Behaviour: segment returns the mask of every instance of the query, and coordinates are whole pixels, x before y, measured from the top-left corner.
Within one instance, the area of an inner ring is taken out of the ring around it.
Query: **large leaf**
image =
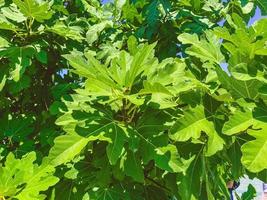
[[[54,185],[60,180],[56,177],[55,177],[51,175],[55,172],[54,166],[46,165],[45,165],[38,167],[34,166],[33,169],[33,173],[32,175],[28,174],[27,177],[27,184],[25,188],[17,195],[16,196],[17,199],[22,200],[24,199],[35,200],[36,198],[41,199],[45,199],[46,197],[45,195],[41,194],[39,194],[40,191],[44,191],[48,190],[49,187]]]
[[[86,75],[89,79],[87,81],[88,86],[91,85],[91,91],[100,95],[102,91],[106,90],[119,89],[123,87],[129,87],[135,80],[137,76],[144,71],[145,65],[144,65],[147,61],[148,57],[153,49],[154,45],[147,45],[143,48],[134,57],[128,56],[130,55],[123,51],[120,54],[120,59],[114,59],[114,61],[108,70],[105,65],[103,65],[90,54],[86,54],[87,60],[82,57],[74,52],[71,54],[64,56],[77,71],[75,72],[81,75]],[[92,82],[96,81],[95,84]]]
[[[144,177],[143,170],[140,158],[138,157],[138,153],[137,155],[132,152],[128,151],[130,152],[127,152],[126,161],[124,162],[124,166],[123,166],[125,173],[127,176],[131,176],[135,181],[143,183],[142,182],[144,181]]]
[[[13,24],[9,22],[6,20],[3,21],[1,18],[0,23],[0,29],[14,31],[14,32],[17,31],[17,27]]]
[[[2,128],[2,130],[0,131],[4,136],[8,137],[12,137],[14,140],[15,141],[19,141],[32,133],[34,129],[33,128],[33,123],[34,121],[32,117],[30,116],[26,117],[20,116],[15,117],[17,118],[13,117],[13,119],[9,119],[2,117],[1,121],[0,119],[0,124]]]
[[[124,131],[121,127],[114,124],[113,123],[109,129],[109,134],[112,142],[107,146],[107,155],[111,164],[113,165],[116,164],[117,161],[122,153],[123,149],[123,148],[125,141],[126,136]]]
[[[22,159],[16,159],[14,155],[11,153],[7,156],[6,160],[5,165],[0,167],[0,178],[1,176],[0,185],[0,190],[1,196],[4,196],[14,198],[21,200],[26,199],[32,200],[41,199],[45,199],[46,195],[39,193],[45,191],[51,186],[55,185],[59,179],[53,176],[55,170],[53,166],[49,165],[43,165],[37,166],[39,165],[32,163],[36,160],[36,156],[34,152],[31,152],[23,157]],[[23,189],[20,185],[24,185]]]
[[[206,36],[207,40],[203,39],[199,39],[197,35],[195,34],[192,35],[187,33],[184,33],[178,36],[178,39],[184,44],[191,44],[192,46],[186,49],[186,53],[190,55],[198,57],[198,58],[204,62],[209,61],[209,62],[220,63],[224,60],[224,56],[222,54],[220,50],[220,44],[219,39],[216,38],[212,32],[206,32]]]
[[[173,145],[168,144],[168,139],[167,134],[158,134],[164,132],[168,126],[164,125],[160,125],[164,121],[169,119],[169,115],[165,113],[161,113],[157,111],[153,110],[147,112],[140,120],[137,128],[134,133],[134,135],[130,136],[135,141],[137,137],[139,146],[140,144],[139,151],[141,152],[141,156],[144,163],[147,164],[149,161],[154,160],[157,167],[158,167],[169,172],[185,172],[191,162],[193,158],[192,157],[187,160],[181,157],[180,156],[176,147]]]
[[[79,26],[68,26],[64,24],[65,23],[59,21],[54,25],[53,26],[46,29],[46,31],[52,32],[68,39],[76,40],[80,42],[85,39],[84,38],[82,35],[83,31]]]
[[[252,128],[258,128],[261,130],[248,130],[248,134],[254,137],[255,139],[244,144],[241,149],[243,154],[241,159],[242,163],[249,171],[254,172],[259,172],[265,169],[267,169],[267,160],[265,159],[267,152],[267,135],[266,137],[267,126],[266,124],[262,124],[258,126]]]
[[[233,111],[233,115],[229,117],[229,121],[226,122],[223,127],[223,133],[227,135],[231,135],[243,132],[244,131],[245,131],[252,126],[259,125],[257,124],[262,124],[262,122],[266,122],[267,114],[265,110],[265,107],[261,107],[261,106],[256,107],[253,105],[245,105],[247,106],[241,110],[243,111],[239,110],[239,109],[234,112]]]
[[[88,43],[91,44],[95,42],[98,38],[101,32],[106,28],[112,27],[112,25],[113,25],[111,21],[104,21],[100,23],[95,25],[91,26],[87,32],[86,33],[86,38]]]
[[[212,116],[205,117],[204,107],[202,106],[197,106],[196,108],[188,110],[184,115],[183,117],[177,120],[173,126],[170,131],[170,138],[176,141],[186,141],[190,139],[199,139],[202,131],[206,133],[208,137],[207,150],[206,156],[207,155],[208,156],[212,155],[223,148],[224,141],[223,140],[218,134],[215,129],[213,124],[212,121],[207,121],[212,119]]]
[[[43,2],[40,4],[35,0],[27,0],[23,1],[19,0],[13,0],[13,1],[19,8],[22,13],[27,17],[34,19],[39,22],[42,22],[51,18],[53,13],[52,12],[48,3],[49,2]]]
[[[29,67],[32,63],[31,64],[31,59],[35,53],[35,50],[33,46],[24,46],[20,47],[12,46],[5,49],[0,52],[0,56],[7,57],[9,60],[9,64],[11,69],[10,72],[10,78],[17,82],[19,81],[21,77],[24,73],[26,69],[26,67]]]
[[[191,138],[198,139],[200,136],[202,131],[208,130],[207,127],[210,127],[210,123],[206,118],[204,114],[204,108],[203,106],[199,106],[186,112],[184,116],[180,119],[178,119],[172,128],[170,133],[170,138],[176,141],[186,141],[190,139]]]
[[[252,111],[248,109],[245,109],[245,112],[240,111],[236,111],[233,116],[232,116],[228,119],[230,120],[226,122],[223,127],[223,133],[227,135],[232,135],[244,131],[250,127],[254,122],[254,120],[252,116]]]
[[[5,7],[1,9],[2,12],[5,17],[19,23],[25,21],[26,19],[26,17],[20,12],[19,11],[17,7],[13,4],[11,4],[10,7]]]
[[[186,172],[186,176],[182,176],[178,175],[179,179],[181,182],[179,186],[179,194],[181,198],[187,200],[200,199],[214,199],[214,195],[211,193],[214,189],[219,191],[223,195],[220,197],[228,199],[230,198],[229,191],[226,186],[226,182],[223,178],[216,165],[212,164],[203,154],[202,149],[198,149],[197,153],[195,158]],[[215,181],[216,185],[215,187],[210,183]],[[193,178],[195,177],[200,177],[197,179]]]
[[[47,158],[46,158],[50,165],[57,166],[63,164],[72,160],[76,155],[80,154],[80,153],[90,140],[87,138],[82,137],[78,135],[65,135],[61,136],[58,136],[55,140],[55,144],[51,149]]]
[[[194,158],[194,156],[187,160],[180,158],[180,157],[175,146],[170,144],[169,145],[164,147],[160,147],[156,149],[157,154],[155,157],[155,162],[167,170],[173,172],[181,172],[185,174],[186,171],[189,166],[193,160]],[[165,165],[164,167],[162,166]]]
[[[131,95],[131,88],[140,81],[139,76],[143,76],[144,78],[152,73],[153,69],[160,68],[173,62],[173,65],[175,65],[175,61],[169,60],[160,64],[152,57],[155,44],[149,45],[145,44],[145,45],[139,47],[140,49],[133,56],[129,54],[124,51],[121,51],[118,57],[113,58],[109,66],[103,64],[97,60],[94,56],[89,53],[85,54],[86,59],[77,52],[73,52],[70,54],[64,56],[70,63],[75,69],[75,73],[88,78],[85,83],[85,88],[88,95],[99,96],[104,96],[109,97],[111,102],[117,107],[122,104],[122,99],[124,98],[128,99],[132,103],[138,105],[142,105],[144,101],[141,97],[145,94],[149,95],[153,93],[157,96],[156,94],[162,93],[162,89],[163,90],[168,93],[170,98],[171,93],[161,86],[160,87],[160,83],[156,83],[152,86],[149,86],[148,83],[144,84],[145,88],[138,93]],[[172,107],[175,104],[171,104]]]
[[[218,77],[219,80],[226,89],[228,89],[231,94],[235,99],[244,98],[248,98],[254,100],[258,98],[259,98],[259,87],[260,89],[263,85],[264,84],[260,81],[256,79],[253,79],[246,81],[239,80],[231,76],[230,76],[220,68],[218,67],[217,66],[216,70]]]

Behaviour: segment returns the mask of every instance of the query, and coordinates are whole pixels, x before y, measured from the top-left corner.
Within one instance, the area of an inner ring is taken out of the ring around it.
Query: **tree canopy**
[[[259,8],[263,15],[267,15],[267,0],[261,0],[179,0],[116,0],[106,3],[95,0],[0,0],[0,158],[0,199],[7,200],[150,200],[201,200],[230,199],[226,184],[230,180],[236,180],[245,175],[267,181],[267,18],[261,18],[251,25],[247,23]],[[240,199],[253,199],[255,193],[254,187],[250,186]]]

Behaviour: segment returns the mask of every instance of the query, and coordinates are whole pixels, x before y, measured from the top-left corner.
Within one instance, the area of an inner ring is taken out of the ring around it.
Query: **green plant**
[[[38,199],[75,199],[79,200],[96,199],[151,199],[155,200],[174,199],[190,200],[195,199],[229,199],[226,183],[230,180],[237,180],[245,174],[266,181],[267,125],[267,66],[267,19],[260,19],[251,26],[247,26],[250,17],[254,15],[257,5],[265,15],[267,8],[265,1],[202,1],[142,0],[138,1],[126,0],[116,0],[112,3],[103,4],[95,0],[58,1],[15,0],[11,1],[0,1],[0,128],[0,136],[2,152],[0,172],[0,199],[21,199],[25,200]],[[255,192],[251,185],[241,198],[253,198]],[[225,23],[221,27],[217,24],[224,19]],[[227,70],[221,69],[223,64],[228,66]]]

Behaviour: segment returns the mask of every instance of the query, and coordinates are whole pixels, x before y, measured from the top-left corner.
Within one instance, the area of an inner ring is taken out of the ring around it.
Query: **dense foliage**
[[[102,3],[96,0],[72,0],[68,1],[54,0],[0,0],[0,144],[1,148],[0,185],[0,200],[39,200],[43,199],[56,200],[103,200],[169,200],[174,199],[197,200],[230,199],[226,185],[229,180],[236,180],[245,175],[267,181],[267,19],[263,18],[251,25],[247,24],[259,7],[263,14],[267,14],[267,0],[233,0],[227,1],[207,0],[116,0],[110,3]],[[252,199],[255,191],[251,185],[240,199]]]

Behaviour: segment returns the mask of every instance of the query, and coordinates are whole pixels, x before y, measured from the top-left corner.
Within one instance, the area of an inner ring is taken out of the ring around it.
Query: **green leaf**
[[[202,188],[201,187],[202,174],[201,174],[203,166],[201,164],[200,157],[201,156],[197,155],[190,166],[187,170],[186,173],[187,174],[186,176],[178,175],[180,181],[179,188],[179,195],[180,195],[182,199],[189,200],[194,200],[198,199],[200,194],[199,192]],[[195,177],[198,177],[196,180]],[[198,198],[197,196],[198,194]]]
[[[5,0],[0,0],[0,6],[3,6],[5,4]]]
[[[155,26],[159,17],[159,12],[158,8],[159,2],[157,1],[152,1],[149,5],[147,13],[147,19],[146,19],[148,23],[151,27]]]
[[[252,128],[258,128],[261,130],[248,130],[248,134],[254,137],[256,139],[246,143],[241,147],[242,155],[241,161],[244,166],[250,171],[255,173],[267,169],[267,161],[265,157],[267,153],[267,135],[266,137],[267,125],[265,124],[261,124],[258,126]]]
[[[90,139],[82,137],[78,135],[63,135],[57,137],[54,142],[55,143],[54,145],[49,152],[49,154],[46,160],[48,163],[54,166],[58,166],[59,165],[64,164],[70,161],[81,152],[88,143]]]
[[[19,81],[10,83],[8,88],[10,92],[10,93],[15,94],[19,93],[21,91],[24,89],[28,88],[31,84],[30,80],[31,82],[31,80],[29,76],[25,75],[21,77]]]
[[[42,22],[51,18],[53,13],[50,9],[49,3],[47,2],[43,2],[39,4],[38,1],[34,0],[27,0],[23,1],[19,0],[13,0],[13,2],[17,5],[20,10],[26,17],[34,19],[39,22]]]
[[[27,199],[31,200],[35,200],[36,198],[41,199],[45,198],[47,196],[43,194],[38,194],[41,192],[39,191],[44,191],[48,190],[49,187],[54,185],[60,180],[56,177],[52,176],[55,170],[53,166],[49,166],[44,165],[43,167],[42,165],[39,167],[35,167],[34,166],[32,175],[28,174],[27,177],[27,184],[25,188],[17,195],[15,197],[20,200]]]
[[[0,38],[0,48],[7,47],[9,46],[9,42],[5,39],[1,37]]]
[[[1,128],[2,130],[0,131],[4,136],[8,137],[12,137],[14,141],[19,141],[21,140],[32,133],[34,129],[33,127],[33,123],[34,123],[33,117],[29,116],[19,116],[19,115],[17,116],[9,119],[2,117],[2,119],[0,121]]]
[[[47,60],[48,62],[47,57],[47,52],[43,50],[40,50],[36,55],[37,60],[44,64],[47,64]]]
[[[202,1],[198,0],[192,0],[190,1],[192,6],[194,9],[195,10],[199,10],[201,6]]]
[[[267,171],[264,157],[266,153],[265,136],[267,120],[267,29],[267,19],[261,19],[247,27],[247,23],[254,14],[257,7],[264,8],[258,1],[241,0],[227,1],[212,0],[208,1],[200,0],[116,0],[105,3],[98,0],[0,0],[0,174],[0,199],[39,200],[49,199],[54,200],[87,200],[91,199],[108,200],[168,200],[172,199],[199,200],[230,199],[227,184],[228,180],[236,180],[245,175],[265,180]],[[36,151],[36,159],[34,153],[27,153],[32,150]]]
[[[94,191],[90,192],[89,197],[91,199],[98,199],[109,200],[113,200],[117,198],[121,199],[130,200],[131,200],[127,191],[125,191],[123,185],[116,185],[108,188],[102,188],[96,191]]]
[[[122,8],[126,2],[126,0],[116,0],[114,1],[116,12],[115,16],[116,14],[119,18],[119,16],[121,12]]]
[[[67,59],[72,67],[75,68],[77,74],[80,74],[78,75],[86,77],[90,77],[92,76],[92,72],[90,72],[90,66],[88,62],[79,54],[76,52],[72,52],[71,54],[63,55],[64,58]]]
[[[186,171],[189,166],[194,159],[194,156],[187,160],[180,158],[179,153],[178,155],[177,148],[173,145],[170,144],[164,147],[160,147],[156,149],[155,150],[157,154],[155,157],[155,162],[165,170],[173,172],[181,172],[185,174]],[[161,166],[166,166],[164,167]]]
[[[256,2],[261,9],[262,10],[262,14],[265,15],[267,14],[267,1],[265,0],[256,0]]]
[[[252,186],[254,185],[249,184],[248,187],[247,191],[242,194],[241,199],[244,200],[250,200],[254,199],[255,196],[256,198],[257,193],[254,187]]]
[[[236,30],[232,35],[226,27],[219,27],[215,28],[214,32],[216,35],[224,40],[223,46],[231,53],[230,55],[229,64],[231,64],[233,68],[240,63],[249,63],[251,59],[252,59],[257,55],[266,55],[266,47],[265,43],[267,39],[264,33],[262,28],[266,26],[266,19],[262,19],[253,24],[253,27],[247,28],[241,16],[237,15],[234,12],[232,16],[233,20],[233,25]],[[248,66],[252,68],[256,68],[253,66]],[[257,40],[253,39],[257,37]],[[238,63],[232,63],[236,61]]]
[[[68,26],[63,23],[64,22],[58,21],[56,24],[51,27],[46,28],[45,30],[51,32],[55,33],[55,34],[59,35],[68,39],[77,40],[79,42],[80,42],[85,39],[84,38],[82,35],[83,31],[84,30],[80,28],[82,27],[76,26]]]
[[[52,175],[55,171],[54,167],[50,165],[39,165],[32,163],[36,160],[36,156],[34,152],[30,152],[32,153],[26,154],[22,159],[16,159],[12,153],[9,153],[7,157],[4,165],[0,167],[0,190],[1,196],[4,196],[14,198],[21,200],[26,199],[32,200],[41,199],[45,199],[46,195],[39,193],[45,191],[51,186],[55,185],[58,181],[60,180]],[[25,186],[21,188],[21,185]]]
[[[254,120],[252,116],[252,111],[248,109],[245,109],[245,112],[239,110],[234,113],[224,125],[222,130],[224,134],[228,135],[232,135],[244,131],[250,127],[254,122]]]
[[[127,46],[128,50],[131,54],[135,54],[138,49],[137,48],[138,44],[137,42],[137,38],[132,35],[128,38],[127,42]]]
[[[200,137],[202,131],[208,130],[210,126],[211,126],[209,120],[208,122],[204,114],[204,108],[203,106],[199,106],[186,112],[182,118],[178,119],[171,129],[170,132],[170,138],[176,141],[186,141],[190,139],[190,138],[197,139]]]
[[[70,161],[84,149],[88,142],[97,140],[106,141],[110,143],[113,141],[109,138],[115,139],[114,138],[118,139],[121,135],[117,135],[120,130],[122,129],[116,126],[111,122],[106,120],[104,122],[100,121],[98,124],[97,118],[100,115],[94,115],[91,113],[85,113],[72,111],[73,113],[68,112],[63,115],[56,121],[57,125],[64,126],[64,130],[70,135],[64,135],[60,136],[55,139],[55,145],[51,149],[48,156],[48,162],[56,166],[63,164]],[[111,156],[113,160],[114,157],[120,147],[111,145],[106,148],[111,150]],[[114,145],[118,145],[119,140],[114,140]],[[82,100],[79,95],[76,99],[81,101]],[[88,120],[87,125],[84,124],[86,120]],[[95,120],[91,121],[90,122],[90,118]],[[86,102],[89,99],[85,99]]]
[[[230,116],[228,121],[224,124],[222,132],[227,135],[231,135],[239,133],[245,131],[253,125],[254,126],[262,123],[267,121],[267,114],[264,107],[259,106],[255,107],[255,105],[244,105],[244,108],[241,110],[237,109],[233,114],[234,115]]]
[[[232,96],[236,99],[244,98],[248,98],[254,100],[258,98],[259,96],[259,87],[260,89],[263,85],[264,84],[260,81],[256,79],[252,79],[248,81],[244,81],[238,80],[234,78],[229,76],[226,72],[224,72],[221,68],[217,67],[216,70],[219,80],[226,89],[228,89]]]
[[[192,46],[186,49],[186,53],[192,56],[198,57],[202,62],[207,62],[205,61],[213,62],[219,64],[224,60],[224,56],[222,54],[220,50],[220,46],[219,38],[218,40],[211,31],[206,31],[206,36],[207,40],[203,39],[199,39],[197,35],[195,34],[192,35],[187,33],[184,33],[178,36],[178,39],[184,44],[191,44]]]
[[[9,7],[5,7],[1,9],[2,12],[5,17],[14,21],[20,23],[26,20],[27,18],[20,12],[19,11],[17,7],[16,8],[15,4],[11,4]]]
[[[207,144],[205,148],[206,150],[205,155],[207,156],[211,156],[218,152],[219,151],[221,151],[223,149],[224,141],[218,134],[215,129],[214,127],[210,127],[210,130],[208,131],[206,131],[206,133],[208,136],[208,140]]]
[[[153,55],[153,50],[156,45],[155,42],[154,44],[148,45],[146,45],[135,54],[133,59],[129,70],[127,70],[125,77],[125,86],[131,87],[134,83],[137,76],[141,74],[144,70],[146,66],[147,62],[151,61],[150,60],[150,56]]]
[[[137,94],[131,95],[130,92],[132,86],[141,80],[136,78],[140,76],[145,76],[147,72],[146,70],[150,63],[151,64],[156,63],[156,61],[153,57],[153,49],[156,44],[146,45],[141,46],[139,51],[134,55],[130,55],[124,51],[121,51],[118,57],[113,58],[109,66],[106,66],[110,63],[103,64],[97,60],[94,56],[89,53],[85,54],[86,59],[78,52],[73,52],[70,54],[64,56],[70,63],[75,69],[75,73],[88,78],[85,83],[85,90],[88,95],[97,96],[104,96],[109,97],[110,102],[114,103],[114,109],[118,109],[118,105],[121,105],[123,97],[127,99],[132,103],[139,105],[143,104],[144,100],[138,97],[142,95]]]
[[[2,75],[1,79],[2,77],[2,79],[0,83],[0,92],[1,92],[5,85],[7,78],[6,80],[6,75],[4,75],[6,74]]]
[[[16,26],[6,21],[2,21],[0,18],[0,29],[6,30],[10,30],[16,32],[17,30]]]
[[[144,174],[142,166],[140,157],[136,154],[130,151],[128,151],[126,156],[126,160],[125,160],[123,168],[126,175],[131,177],[136,181],[142,183],[144,182]]]
[[[109,28],[113,26],[113,23],[110,21],[103,21],[103,22],[96,24],[92,26],[90,26],[90,27],[86,33],[86,38],[89,45],[90,43],[90,45],[95,42],[98,38],[100,34],[105,28]]]
[[[202,131],[206,133],[208,137],[208,140],[206,149],[207,151],[205,155],[210,156],[214,154],[218,151],[223,149],[223,145],[224,143],[223,139],[219,136],[215,129],[213,123],[208,119],[212,120],[212,116],[208,116],[208,117],[205,116],[204,107],[202,106],[198,106],[192,109],[191,109],[186,112],[185,113],[183,117],[177,120],[170,130],[170,132],[169,136],[172,140],[177,141],[186,141],[190,139],[199,139]]]
[[[150,94],[151,94],[151,99],[150,101],[157,104],[161,109],[164,108],[173,107],[177,105],[172,99],[174,96],[168,89],[161,84],[159,83],[155,83],[151,84],[147,81],[142,84],[144,84],[144,88],[138,93],[139,95]]]
[[[112,143],[108,144],[107,149],[107,155],[111,164],[114,165],[115,165],[117,161],[121,155],[123,151],[123,148],[125,141],[126,136],[124,130],[120,127],[114,124],[112,124],[109,130],[109,133]]]
[[[72,180],[76,179],[79,172],[76,168],[73,167],[67,171],[64,175],[64,177],[69,178],[67,179],[72,179]]]
[[[32,64],[31,59],[35,53],[35,50],[33,46],[29,45],[30,46],[21,46],[23,47],[12,46],[5,49],[0,52],[0,56],[7,57],[10,63],[9,64],[11,68],[10,77],[16,82],[18,82],[25,71],[27,67],[28,67]]]

